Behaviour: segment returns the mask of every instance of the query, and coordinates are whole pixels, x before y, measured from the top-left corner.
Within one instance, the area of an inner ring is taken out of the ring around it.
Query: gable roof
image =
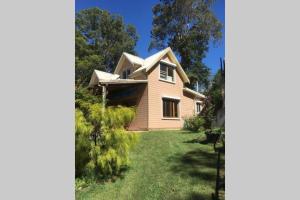
[[[145,60],[137,56],[124,52],[125,53],[123,53],[126,58],[131,62],[135,64],[137,64],[142,65],[144,61]]]
[[[147,72],[151,70],[155,65],[158,62],[166,55],[170,55],[171,61],[175,63],[177,67],[179,74],[182,78],[184,83],[190,83],[189,79],[183,69],[170,47],[167,47],[167,48],[161,51],[160,51],[153,55],[145,59],[129,54],[124,52],[121,57],[114,72],[116,74],[120,71],[125,58],[126,58],[133,64],[141,65],[141,67],[140,67],[132,73],[132,76],[139,73],[143,71]]]
[[[121,69],[122,65],[126,58],[133,66],[134,64],[142,66],[144,62],[144,59],[141,58],[137,56],[124,52],[123,52],[114,71],[114,74],[120,73],[119,72]]]
[[[95,85],[99,83],[99,81],[104,81],[115,80],[119,78],[119,75],[117,74],[113,74],[97,70],[94,70],[94,71],[90,80],[89,85],[90,86],[91,86]]]

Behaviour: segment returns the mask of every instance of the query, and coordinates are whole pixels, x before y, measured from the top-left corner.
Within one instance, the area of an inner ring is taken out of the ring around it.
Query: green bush
[[[75,191],[78,191],[88,186],[89,184],[88,180],[84,178],[76,178],[75,181]]]
[[[113,175],[118,175],[123,167],[127,166],[129,163],[129,151],[134,145],[137,141],[138,137],[135,133],[126,132],[124,127],[128,126],[133,119],[135,115],[135,109],[121,106],[115,107],[110,107],[106,108],[104,114],[103,112],[101,104],[93,104],[90,108],[90,113],[89,118],[94,126],[94,131],[98,133],[99,136],[97,140],[96,144],[92,144],[90,155],[91,159],[87,166],[89,172],[98,175],[106,177]]]
[[[87,122],[83,114],[80,110],[76,109],[75,112],[75,170],[76,176],[79,176],[83,174],[86,165],[89,161],[90,160],[89,155],[89,153],[91,149],[91,144],[89,137],[91,133],[93,128],[91,124]]]
[[[197,116],[194,116],[186,118],[184,120],[184,129],[195,132],[197,131],[204,125],[205,121],[202,117]]]
[[[89,108],[89,120],[95,125],[101,125],[100,122],[103,121],[102,123],[104,123],[106,127],[113,129],[124,128],[128,127],[128,126],[135,116],[135,108],[131,107],[127,107],[119,106],[113,107],[113,106],[105,108],[105,112],[103,114],[102,105],[103,104],[92,104]]]
[[[129,163],[129,150],[131,149],[138,139],[137,134],[133,133],[128,133],[123,129],[116,129],[114,130],[106,128],[103,128],[103,130],[100,141],[102,145],[92,145],[92,149],[90,155],[92,159],[90,161],[87,166],[88,166],[89,171],[97,175],[105,177],[109,177],[113,175],[120,175],[121,169],[126,167]]]

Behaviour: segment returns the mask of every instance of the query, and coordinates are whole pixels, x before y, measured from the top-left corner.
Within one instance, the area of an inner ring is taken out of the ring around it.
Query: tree
[[[76,54],[75,66],[76,72],[76,82],[86,85],[90,78],[94,69],[103,70],[103,71],[112,72],[118,61],[123,51],[135,54],[134,48],[135,48],[138,38],[135,27],[132,25],[125,25],[123,21],[122,17],[110,14],[109,12],[96,8],[91,8],[80,11],[76,15],[75,23],[76,35],[75,42]]]
[[[203,109],[200,114],[205,120],[205,122],[204,126],[206,129],[210,129],[216,120],[217,118],[217,113],[224,108],[224,98],[223,93],[225,82],[224,74],[222,69],[219,69],[211,81],[211,85],[210,86],[205,93],[206,97],[207,97],[204,103]]]
[[[153,19],[151,35],[152,40],[149,47],[149,51],[154,48],[158,49],[162,49],[169,46],[181,57],[181,64],[188,75],[191,82],[190,86],[194,85],[197,81],[201,84],[207,87],[209,82],[208,79],[209,73],[209,69],[202,61],[208,49],[209,41],[217,42],[221,39],[222,35],[221,31],[222,25],[214,15],[210,9],[214,1],[212,0],[160,0],[160,3],[156,4],[153,8],[154,19]]]

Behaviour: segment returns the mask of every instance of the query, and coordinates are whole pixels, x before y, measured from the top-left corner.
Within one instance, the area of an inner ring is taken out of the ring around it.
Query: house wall
[[[147,130],[148,128],[148,86],[146,83],[145,86],[139,88],[140,91],[138,92],[141,94],[137,100],[136,109],[136,115],[134,119],[131,123],[128,129],[129,130]]]
[[[191,95],[183,93],[183,89],[184,85],[176,69],[175,78],[175,83],[171,83],[159,80],[160,72],[160,68],[159,63],[148,73],[148,112],[148,129],[179,129],[183,127],[184,117],[193,115],[195,112],[195,100]],[[173,119],[167,119],[163,118],[163,114],[162,99],[163,96],[175,97],[180,98],[179,107],[179,118]],[[162,59],[171,62],[170,58],[167,55]]]

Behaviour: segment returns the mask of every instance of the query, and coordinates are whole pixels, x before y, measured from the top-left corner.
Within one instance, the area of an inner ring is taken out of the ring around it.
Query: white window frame
[[[176,65],[172,63],[162,60],[161,60],[159,64],[159,74],[158,72],[159,80],[161,81],[169,83],[174,83],[172,84],[176,83]],[[173,73],[173,81],[169,81],[171,80],[161,78],[161,64],[163,64],[167,67],[167,71],[166,78],[168,77],[168,68],[170,68],[171,66]]]
[[[195,114],[199,114],[201,111],[203,107],[202,105],[202,101],[196,100],[195,103]],[[200,110],[198,113],[197,107],[197,103],[201,104],[200,105]]]

